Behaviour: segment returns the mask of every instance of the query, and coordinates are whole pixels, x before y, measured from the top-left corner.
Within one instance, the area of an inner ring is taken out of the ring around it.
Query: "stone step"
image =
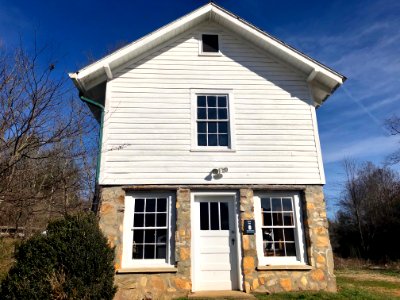
[[[257,298],[253,295],[249,294],[239,291],[202,291],[200,292],[196,292],[189,294],[188,298],[191,299],[255,299]]]

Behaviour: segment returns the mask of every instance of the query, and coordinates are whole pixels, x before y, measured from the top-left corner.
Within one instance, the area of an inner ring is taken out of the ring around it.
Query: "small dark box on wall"
[[[254,235],[255,231],[255,221],[253,220],[244,220],[244,234],[247,235]]]

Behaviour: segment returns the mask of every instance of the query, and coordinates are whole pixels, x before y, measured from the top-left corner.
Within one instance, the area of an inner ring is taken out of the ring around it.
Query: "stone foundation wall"
[[[114,247],[116,255],[115,264],[116,273],[115,280],[118,289],[115,299],[168,299],[187,296],[191,290],[191,238],[190,205],[190,189],[182,187],[176,189],[176,219],[175,246],[175,271],[170,273],[121,273],[123,218],[124,212],[125,190],[121,187],[103,187],[101,191],[101,204],[99,212],[100,222],[100,227],[108,239],[110,245]],[[325,205],[322,188],[321,186],[307,186],[304,190],[302,201],[308,260],[312,270],[272,270],[264,271],[256,270],[258,266],[255,235],[242,235],[242,263],[243,290],[248,293],[255,292],[273,292],[303,290],[321,290],[336,291],[336,282],[333,273],[333,258],[329,239]],[[240,193],[240,219],[242,226],[245,219],[254,219],[253,188],[241,188]]]
[[[306,241],[308,262],[312,270],[295,270],[283,267],[279,270],[264,270],[262,271],[257,269],[258,264],[255,235],[242,235],[243,242],[242,247],[243,258],[242,263],[244,289],[247,293],[254,292],[275,292],[305,290],[324,290],[336,292],[336,281],[333,271],[333,256],[329,238],[328,225],[326,214],[326,210],[322,186],[307,186],[303,194],[302,201],[304,228]],[[254,213],[253,190],[249,189],[240,189],[240,218],[242,226],[245,219],[254,219]]]
[[[115,259],[115,268],[117,272],[115,276],[115,283],[118,288],[115,298],[116,300],[135,299],[169,299],[187,296],[191,289],[190,267],[191,263],[191,251],[190,247],[191,241],[190,212],[190,189],[178,189],[176,192],[176,216],[175,251],[176,271],[169,273],[140,273],[126,272],[121,269],[122,249],[123,218],[124,212],[125,191],[120,187],[103,187],[101,194],[101,204],[99,214],[99,218],[100,227],[107,238],[111,246],[115,247],[116,258]]]

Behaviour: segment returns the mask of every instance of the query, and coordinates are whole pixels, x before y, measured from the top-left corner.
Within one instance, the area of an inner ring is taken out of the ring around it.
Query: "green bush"
[[[116,291],[113,281],[114,277],[114,269],[113,265],[114,255],[114,250],[109,247],[106,239],[100,231],[96,217],[92,214],[80,214],[75,216],[68,216],[64,219],[53,222],[48,225],[46,234],[38,235],[21,244],[17,249],[15,256],[17,262],[10,270],[8,274],[1,284],[0,291],[0,299],[112,299]]]

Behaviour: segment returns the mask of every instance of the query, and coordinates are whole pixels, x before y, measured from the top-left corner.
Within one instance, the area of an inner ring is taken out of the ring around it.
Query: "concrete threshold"
[[[188,295],[189,300],[190,299],[256,299],[256,296],[239,291],[226,290],[228,291],[201,291],[192,293]]]

